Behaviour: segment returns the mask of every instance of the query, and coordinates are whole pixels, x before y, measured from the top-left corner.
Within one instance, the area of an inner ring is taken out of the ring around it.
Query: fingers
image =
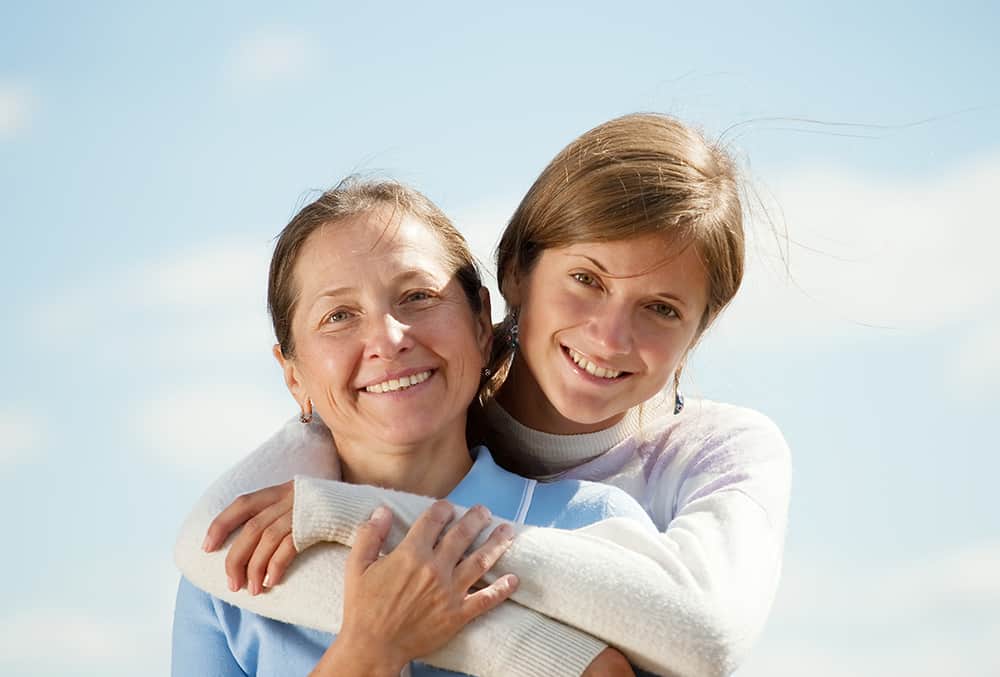
[[[507,599],[517,588],[519,582],[517,577],[512,574],[507,574],[488,586],[482,589],[467,595],[462,605],[462,611],[467,622],[493,609]]]
[[[462,560],[455,569],[455,579],[467,589],[485,575],[510,546],[513,540],[514,532],[512,527],[508,523],[503,523],[493,530],[486,542]]]
[[[436,549],[437,555],[441,563],[449,567],[455,567],[482,530],[490,523],[491,515],[488,509],[481,505],[477,505],[470,509],[454,524],[447,530]]]
[[[400,545],[410,547],[425,554],[434,548],[443,530],[454,517],[454,507],[448,501],[438,500],[420,515],[411,527]]]
[[[291,506],[284,501],[269,506],[249,519],[234,540],[227,554],[225,564],[230,590],[235,591],[243,587],[246,582],[247,567],[254,553],[264,538],[268,539],[264,547],[271,547],[267,553],[268,559],[282,538],[275,531],[267,532],[269,528],[284,515],[288,515],[288,532],[291,528]]]
[[[393,519],[391,511],[384,506],[380,506],[374,510],[370,519],[358,528],[353,547],[345,565],[345,589],[346,581],[355,580],[361,577],[370,565],[378,559],[380,549],[391,528]]]
[[[266,528],[260,537],[253,551],[246,569],[248,589],[252,595],[260,594],[264,587],[264,578],[269,568],[269,564],[281,544],[287,539],[291,540],[292,522],[292,512],[288,510],[282,514]]]
[[[275,503],[291,488],[292,482],[270,487],[239,496],[213,520],[208,529],[202,546],[204,551],[211,552],[219,548],[230,534],[250,518],[266,507]]]
[[[284,577],[285,573],[293,560],[299,554],[295,548],[292,534],[289,532],[281,542],[267,566],[267,571],[262,584],[265,589],[280,584]]]

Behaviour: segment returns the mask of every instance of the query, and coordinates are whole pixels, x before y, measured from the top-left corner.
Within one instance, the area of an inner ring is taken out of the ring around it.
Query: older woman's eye
[[[404,298],[404,302],[417,302],[427,300],[432,297],[429,291],[423,290],[418,290],[406,294]]]
[[[572,274],[573,279],[587,286],[597,286],[597,281],[594,276],[588,273],[582,272],[578,272]]]
[[[325,321],[328,323],[338,323],[343,322],[351,318],[351,313],[346,310],[338,310],[333,312],[328,315]]]

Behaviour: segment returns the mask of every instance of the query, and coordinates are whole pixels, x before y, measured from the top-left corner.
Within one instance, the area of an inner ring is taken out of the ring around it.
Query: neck
[[[565,417],[547,398],[519,353],[514,356],[508,376],[496,395],[497,402],[519,423],[529,428],[546,433],[564,435],[583,434],[601,431],[613,426],[624,417],[624,412],[612,419],[593,423],[581,423]]]
[[[396,445],[379,441],[346,439],[334,433],[341,463],[343,479],[349,483],[373,485],[442,499],[455,488],[472,467],[472,460],[466,443],[464,421],[446,434],[416,444]]]

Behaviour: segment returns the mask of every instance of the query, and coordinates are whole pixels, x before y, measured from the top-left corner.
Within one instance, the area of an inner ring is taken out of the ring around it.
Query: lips
[[[360,390],[370,393],[385,393],[402,391],[417,385],[426,381],[431,377],[436,370],[434,369],[426,369],[385,379],[385,380],[364,386]]]
[[[581,353],[569,347],[563,346],[564,350],[569,357],[580,369],[597,378],[609,380],[613,380],[630,373],[625,371],[608,369],[597,365]]]

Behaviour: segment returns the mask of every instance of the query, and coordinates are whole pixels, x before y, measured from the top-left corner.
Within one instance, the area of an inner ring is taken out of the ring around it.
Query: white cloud
[[[994,194],[1000,182],[1000,158],[990,158],[930,179],[892,181],[840,169],[805,170],[773,183],[774,202],[769,201],[769,215],[787,225],[791,240],[788,278],[767,225],[760,220],[752,228],[746,284],[716,331],[737,344],[758,343],[784,344],[806,337],[826,342],[879,327],[882,335],[920,332],[949,327],[990,306],[1000,295],[1000,278],[994,274],[996,252],[1000,250],[1000,221],[996,214]]]
[[[168,642],[155,636],[164,633],[168,628],[157,628],[142,618],[114,620],[89,612],[71,608],[47,608],[12,614],[0,621],[0,664],[6,674],[41,674],[51,670],[71,674],[99,674],[106,675],[129,674],[129,670],[139,668],[139,673],[147,673],[150,667],[168,665]]]
[[[84,592],[76,596],[86,601],[81,605],[55,602],[63,593],[38,590],[32,608],[6,611],[0,618],[0,673],[24,675],[59,674],[98,674],[113,677],[140,674],[167,674],[170,658],[170,636],[178,574],[169,560],[149,559],[149,553],[138,553],[125,550],[82,566],[78,558],[72,576],[75,591],[102,590],[99,599]]]
[[[994,648],[1000,637],[1000,619],[995,612],[1000,606],[1000,542],[986,542],[891,566],[875,566],[847,560],[788,557],[779,594],[763,638],[740,674],[745,677],[794,675],[991,674],[1000,664]]]
[[[79,356],[90,354],[82,342],[100,343],[99,354],[114,354],[124,362],[150,360],[173,365],[206,360],[214,361],[267,356],[274,338],[266,314],[266,282],[271,243],[205,243],[189,250],[110,272],[104,277],[68,289],[36,307],[28,323],[32,341],[48,346],[71,349]],[[72,325],[73,333],[62,330]]]
[[[5,468],[24,461],[30,460],[37,455],[42,443],[42,433],[44,426],[41,417],[23,409],[12,409],[0,410],[0,468]]]
[[[275,29],[246,36],[238,42],[230,55],[227,66],[228,73],[235,81],[254,83],[275,81],[301,77],[307,73],[316,58],[316,49],[312,40],[304,34],[292,31],[284,31]]]
[[[13,137],[27,129],[30,124],[34,107],[34,98],[26,88],[14,85],[0,83],[0,138]]]
[[[164,463],[189,471],[210,473],[219,472],[244,456],[269,436],[298,411],[290,395],[281,398],[284,393],[261,391],[239,386],[208,385],[203,387],[195,386],[142,403],[132,418],[134,435]]]

